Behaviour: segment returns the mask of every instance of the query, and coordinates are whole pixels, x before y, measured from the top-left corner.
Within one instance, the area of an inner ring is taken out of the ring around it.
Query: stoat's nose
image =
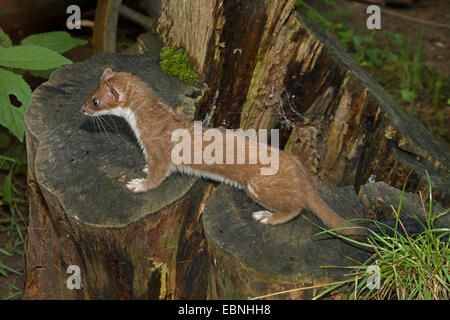
[[[80,110],[80,112],[86,115],[90,114],[86,111],[84,104]]]

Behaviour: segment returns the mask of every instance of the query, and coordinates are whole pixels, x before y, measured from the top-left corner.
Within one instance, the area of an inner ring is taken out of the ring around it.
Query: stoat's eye
[[[92,103],[94,106],[98,106],[99,104],[99,100],[96,98],[95,97],[92,101]]]

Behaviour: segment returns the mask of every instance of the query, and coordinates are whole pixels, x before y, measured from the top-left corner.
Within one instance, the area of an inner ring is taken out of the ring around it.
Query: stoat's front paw
[[[273,213],[265,210],[263,211],[259,211],[253,212],[252,216],[253,216],[254,219],[264,224],[271,224]]]
[[[149,170],[149,168],[147,164],[143,169],[142,171],[147,174],[148,174]]]
[[[135,192],[144,192],[148,190],[148,187],[146,187],[145,180],[146,179],[140,178],[135,178],[137,179],[130,180],[126,185],[126,186],[130,191]]]

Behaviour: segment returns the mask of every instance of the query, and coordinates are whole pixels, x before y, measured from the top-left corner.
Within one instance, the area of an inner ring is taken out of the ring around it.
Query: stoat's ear
[[[107,81],[105,80],[109,80],[112,76],[113,77],[115,73],[109,68],[106,68],[103,73],[101,79]]]
[[[119,95],[116,89],[112,86],[108,80],[105,80],[105,82],[109,88],[111,92],[114,97],[114,98],[117,102],[119,99]]]
[[[101,79],[101,80],[105,82],[113,95],[116,101],[118,101],[119,97],[119,95],[117,91],[111,84],[108,80],[114,76],[116,74],[110,68],[106,68],[103,73]]]

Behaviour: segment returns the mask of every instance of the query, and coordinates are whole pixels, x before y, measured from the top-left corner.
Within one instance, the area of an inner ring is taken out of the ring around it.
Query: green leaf
[[[50,49],[59,53],[65,52],[77,46],[81,45],[85,45],[88,41],[72,37],[68,32],[62,31],[53,31],[55,32],[50,32],[30,35],[22,40],[21,43],[23,45],[36,45]]]
[[[308,10],[306,14],[308,18],[312,20],[312,21],[316,21],[320,20],[320,18],[317,12],[313,10]]]
[[[27,163],[26,154],[26,148],[25,144],[21,143],[18,143],[11,146],[4,152],[3,156],[9,158],[14,161],[14,163],[18,165],[22,165]]]
[[[0,65],[8,67],[18,68],[30,70],[45,70],[59,67],[66,64],[71,64],[70,60],[52,50],[40,46],[30,45],[22,45],[6,48],[0,50]]]
[[[49,69],[47,70],[31,70],[29,71],[32,75],[36,77],[40,77],[45,79],[49,79],[51,74],[57,69]]]
[[[413,101],[417,96],[414,92],[406,88],[400,90],[401,98],[404,101],[409,103]]]
[[[5,132],[0,132],[0,148],[7,148],[9,146],[10,140],[9,135]]]
[[[21,141],[23,141],[24,131],[24,115],[31,99],[31,89],[21,76],[7,70],[0,68],[0,124],[7,128]],[[12,105],[9,97],[12,93],[22,104],[19,108]],[[8,49],[2,49],[0,52]]]
[[[393,40],[394,44],[399,45],[397,46],[405,44],[404,43],[404,39],[402,35],[394,33],[386,29],[382,29],[384,30],[380,30],[380,32],[388,37],[392,40]]]
[[[5,203],[9,205],[11,205],[12,201],[11,192],[11,177],[12,171],[10,171],[8,175],[6,177],[3,183],[2,190],[2,198]]]
[[[353,38],[352,38],[355,51],[358,52],[361,50],[361,45],[364,39],[364,36],[360,35],[354,35]]]
[[[381,61],[378,58],[378,54],[376,50],[371,48],[369,48],[365,50],[365,53],[369,58],[376,66],[380,66],[381,65]]]
[[[12,42],[8,35],[0,28],[0,47],[4,47],[5,48],[10,47],[12,46]]]

